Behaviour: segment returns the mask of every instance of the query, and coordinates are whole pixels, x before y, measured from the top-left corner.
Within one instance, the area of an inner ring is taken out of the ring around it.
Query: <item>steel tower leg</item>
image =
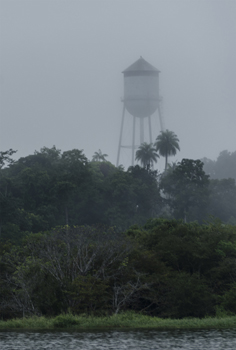
[[[164,131],[164,127],[162,118],[160,105],[158,103],[158,110],[160,123],[161,131]]]
[[[151,144],[152,142],[152,136],[151,121],[151,116],[148,117],[149,129],[149,140]]]
[[[135,125],[136,119],[133,115],[133,130],[132,145],[132,166],[134,166],[134,161],[135,145]]]
[[[125,109],[125,105],[123,105],[122,119],[120,133],[119,144],[118,148],[117,161],[116,165],[118,168],[120,155],[121,143],[122,139],[123,127],[124,123]]]
[[[144,144],[144,118],[141,117],[140,120],[140,146],[143,142]]]

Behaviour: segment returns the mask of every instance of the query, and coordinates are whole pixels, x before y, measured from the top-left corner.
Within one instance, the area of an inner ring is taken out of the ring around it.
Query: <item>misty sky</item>
[[[0,150],[4,151],[10,148],[18,150],[16,158],[29,155],[43,147],[55,146],[63,151],[75,148],[84,150],[85,155],[90,159],[95,151],[101,150],[109,155],[108,160],[115,164],[117,155],[122,109],[121,97],[123,96],[123,71],[141,56],[151,64],[160,70],[160,88],[163,99],[163,111],[166,128],[175,132],[180,140],[181,152],[172,161],[184,158],[199,159],[205,156],[215,160],[221,150],[236,151],[236,0],[63,0],[0,0],[0,42],[1,58],[0,65],[1,101]],[[121,162],[128,166],[131,154],[121,156]],[[160,129],[158,122],[154,127],[158,136]],[[157,169],[163,167],[164,161],[158,161]]]

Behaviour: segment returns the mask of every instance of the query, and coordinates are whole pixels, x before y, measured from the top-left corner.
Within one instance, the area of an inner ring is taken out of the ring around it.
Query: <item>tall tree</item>
[[[99,148],[98,152],[95,152],[92,158],[92,161],[106,161],[106,160],[105,158],[109,156],[107,154],[103,154],[101,150]]]
[[[167,171],[161,180],[160,187],[168,198],[167,202],[172,210],[173,214],[176,219],[182,218],[185,222],[196,220],[201,221],[205,219],[209,196],[209,177],[203,170],[203,163],[199,160],[184,159],[171,171]]]
[[[14,159],[13,161],[11,157],[14,153],[18,152],[12,149],[10,149],[6,151],[0,151],[0,169],[3,168],[8,162],[8,165],[10,165],[14,163]]]
[[[161,156],[165,157],[165,169],[166,171],[168,160],[168,156],[174,156],[177,152],[178,149],[180,152],[179,141],[179,140],[177,136],[174,132],[167,130],[165,131],[161,131],[161,134],[156,138],[155,147],[156,147],[156,151],[158,151]]]
[[[220,179],[222,180],[214,179],[210,180],[209,188],[210,190],[210,197],[208,209],[208,213],[213,216],[221,220],[225,223],[236,223],[236,187],[235,180],[231,178],[227,179]]]
[[[137,151],[136,150],[136,155],[135,159],[141,162],[141,165],[148,170],[157,162],[157,158],[159,158],[159,156],[156,152],[155,148],[154,148],[152,143],[149,144],[145,142],[144,143],[143,142]]]

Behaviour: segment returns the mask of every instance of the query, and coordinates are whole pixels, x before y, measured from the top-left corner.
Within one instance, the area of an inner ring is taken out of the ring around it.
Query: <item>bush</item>
[[[166,314],[165,316],[174,318],[195,317],[201,318],[207,315],[214,315],[214,310],[215,296],[210,291],[205,280],[200,278],[197,274],[190,275],[182,272],[170,280],[171,285],[170,292],[168,296],[169,302],[169,307],[167,307]]]
[[[228,291],[223,295],[222,300],[221,306],[227,313],[233,315],[231,314],[236,314],[236,283],[234,283]]]
[[[53,326],[57,328],[67,328],[74,325],[79,325],[80,323],[78,319],[76,319],[76,317],[71,314],[64,314],[56,317],[53,321]]]

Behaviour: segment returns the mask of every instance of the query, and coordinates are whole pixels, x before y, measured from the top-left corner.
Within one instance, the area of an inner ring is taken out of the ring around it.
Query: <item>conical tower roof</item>
[[[156,72],[156,73],[160,72],[159,70],[150,64],[140,56],[140,58],[126,69],[122,72],[122,73],[137,72]]]

